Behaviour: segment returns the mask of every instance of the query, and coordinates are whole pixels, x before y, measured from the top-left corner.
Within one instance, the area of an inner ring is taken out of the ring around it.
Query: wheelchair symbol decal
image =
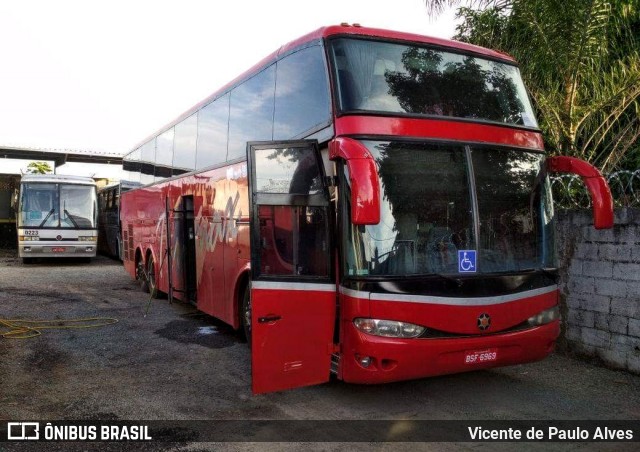
[[[476,272],[476,250],[458,250],[458,273],[471,273]]]

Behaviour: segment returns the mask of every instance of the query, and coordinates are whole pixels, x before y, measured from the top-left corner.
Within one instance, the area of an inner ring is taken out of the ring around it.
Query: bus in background
[[[554,243],[554,213],[548,174],[555,171],[581,174],[592,196],[595,228],[613,227],[611,192],[601,174],[586,162],[566,157],[545,157],[542,137],[515,61],[508,55],[464,43],[357,26],[333,26],[317,30],[286,45],[138,145],[123,159],[127,178],[146,185],[123,194],[121,208],[125,269],[155,295],[163,291],[243,331],[251,343],[253,392],[260,393],[326,382],[332,372],[348,383],[380,383],[529,362],[544,358],[552,351],[560,330],[557,262]]]
[[[104,254],[122,260],[122,246],[120,218],[120,199],[121,193],[140,185],[129,182],[122,182],[98,189],[98,251]]]
[[[15,210],[17,207],[17,196],[15,195],[18,191],[20,175],[0,174],[0,248],[15,249],[17,236],[16,233],[16,221]]]
[[[23,175],[20,184],[20,188],[17,219],[19,257],[26,263],[32,262],[34,258],[68,257],[83,258],[88,261],[96,255],[97,243],[97,200],[96,185],[93,178],[62,175]]]

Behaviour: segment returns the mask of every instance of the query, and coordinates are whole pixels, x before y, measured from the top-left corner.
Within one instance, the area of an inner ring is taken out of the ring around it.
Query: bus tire
[[[151,254],[148,259],[147,270],[146,274],[147,278],[148,291],[152,298],[159,298],[159,291],[157,286],[155,270],[155,265],[154,260]]]
[[[140,281],[141,285],[141,290],[144,292],[148,293],[149,291],[149,285],[147,279],[146,273],[144,267],[144,263],[141,257],[137,262],[137,279]]]
[[[250,289],[248,285],[244,290],[242,299],[241,308],[241,315],[242,331],[249,348],[251,348],[251,304]]]

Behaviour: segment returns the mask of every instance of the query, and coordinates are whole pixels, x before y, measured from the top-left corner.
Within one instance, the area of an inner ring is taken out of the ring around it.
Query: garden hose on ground
[[[42,330],[49,329],[84,329],[101,327],[117,323],[119,319],[104,317],[94,317],[90,318],[70,319],[40,320],[10,319],[0,319],[0,327],[8,328],[9,331],[4,332],[0,332],[0,337],[14,339],[26,339],[36,337],[42,334]]]

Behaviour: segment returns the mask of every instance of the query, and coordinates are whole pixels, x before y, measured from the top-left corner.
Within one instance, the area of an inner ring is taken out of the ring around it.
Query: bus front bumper
[[[24,258],[36,258],[59,257],[96,257],[97,242],[25,242],[19,244],[18,248],[19,252],[19,257]]]
[[[435,339],[395,339],[369,335],[356,330],[353,324],[345,334],[340,361],[339,376],[346,382],[366,384],[373,384],[443,375],[524,363],[541,360],[552,352],[560,330],[559,320],[548,324],[519,331],[474,337]]]

